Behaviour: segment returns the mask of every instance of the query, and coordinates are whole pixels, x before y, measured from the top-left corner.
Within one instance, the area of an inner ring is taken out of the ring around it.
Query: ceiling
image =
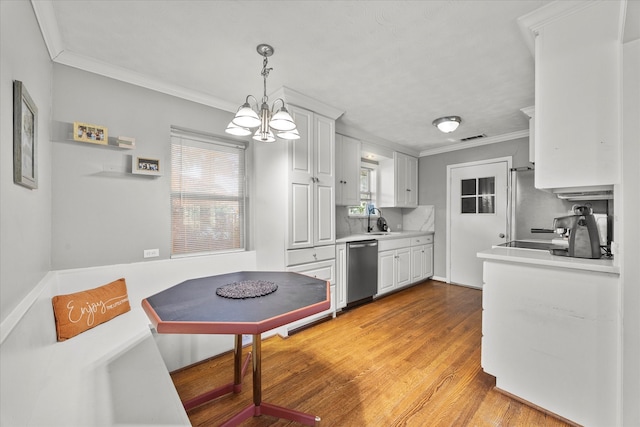
[[[528,130],[528,119],[521,110],[534,104],[534,61],[517,23],[517,18],[546,4],[547,0],[405,1],[101,1],[54,0],[44,5],[33,2],[51,54],[57,62],[92,70],[102,67],[129,81],[153,81],[167,92],[189,93],[191,98],[230,111],[235,111],[249,93],[259,98],[262,93],[262,58],[256,51],[257,44],[268,43],[276,49],[269,62],[268,94],[284,85],[346,112],[338,120],[338,127],[402,145],[418,153],[459,144],[461,139],[483,134],[490,138],[519,133]],[[432,125],[433,119],[447,115],[460,115],[464,121],[455,133],[443,134]]]

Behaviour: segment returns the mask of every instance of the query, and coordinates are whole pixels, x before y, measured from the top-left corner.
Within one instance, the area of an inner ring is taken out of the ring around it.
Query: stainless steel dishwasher
[[[372,299],[377,292],[378,264],[378,240],[366,240],[364,241],[348,242],[347,247],[347,306],[351,306],[358,305]]]

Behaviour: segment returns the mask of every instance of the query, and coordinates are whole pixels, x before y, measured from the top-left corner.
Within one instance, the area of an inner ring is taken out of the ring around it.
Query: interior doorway
[[[508,228],[508,179],[512,161],[511,156],[474,162],[450,165],[447,168],[447,282],[478,288],[482,288],[482,261],[476,257],[477,252],[491,248],[491,246],[505,242]]]

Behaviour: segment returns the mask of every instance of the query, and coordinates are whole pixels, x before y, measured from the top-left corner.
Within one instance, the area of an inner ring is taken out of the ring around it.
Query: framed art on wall
[[[75,141],[87,142],[91,143],[104,145],[108,145],[108,132],[106,127],[97,125],[88,124],[86,123],[74,122],[73,137]]]
[[[37,121],[38,111],[36,105],[21,81],[14,80],[13,85],[13,92],[14,98],[13,109],[14,165],[14,183],[32,189],[37,189],[38,185],[37,156]]]

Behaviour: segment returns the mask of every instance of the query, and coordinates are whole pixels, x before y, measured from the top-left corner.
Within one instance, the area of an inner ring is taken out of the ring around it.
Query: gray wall
[[[143,250],[159,248],[161,260],[169,257],[171,240],[170,227],[170,127],[175,126],[224,136],[224,129],[232,117],[230,113],[55,63],[53,70],[52,180],[53,184],[52,212],[53,218],[52,269],[62,269],[143,261]],[[73,141],[71,129],[74,121],[107,126],[110,139],[120,136],[136,137],[136,149],[130,150]],[[160,177],[130,175],[132,155],[159,158],[164,174]]]
[[[0,320],[4,321],[9,314],[38,283],[51,268],[51,146],[49,142],[49,134],[51,114],[51,62],[30,2],[24,1],[0,1],[0,208]],[[13,184],[13,94],[12,80],[22,80],[38,109],[37,145],[38,189],[32,190]]]
[[[510,141],[486,145],[479,147],[444,153],[419,158],[419,205],[434,205],[435,213],[434,259],[434,275],[441,278],[446,277],[446,178],[448,165],[509,156],[513,156],[512,167],[529,166],[528,157],[528,138],[523,138]]]

